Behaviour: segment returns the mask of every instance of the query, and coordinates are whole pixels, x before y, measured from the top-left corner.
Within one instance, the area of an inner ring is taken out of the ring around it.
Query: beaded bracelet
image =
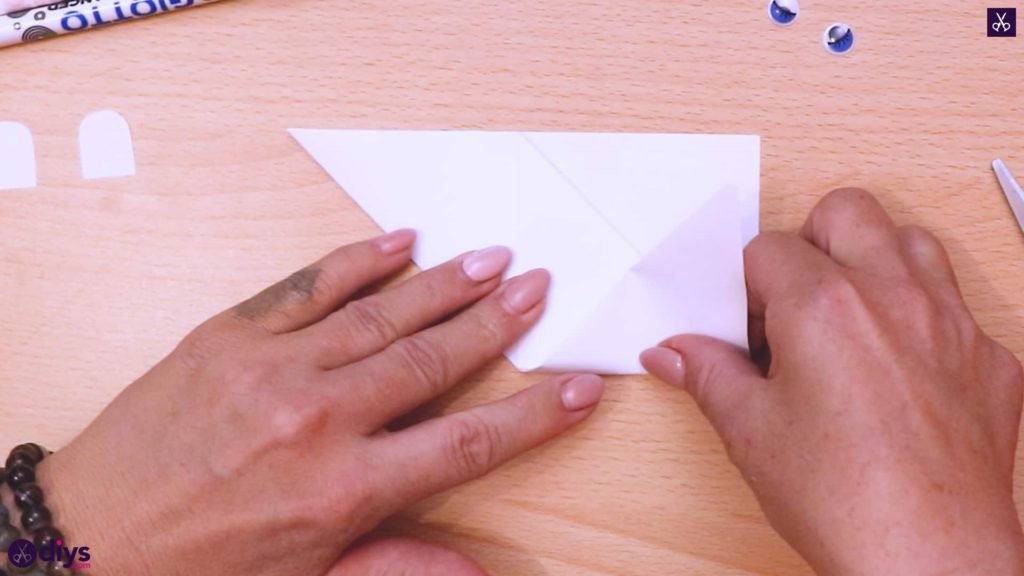
[[[36,552],[63,540],[63,534],[52,525],[52,514],[45,504],[44,492],[36,482],[36,466],[50,453],[37,444],[20,444],[14,448],[6,460],[4,468],[0,468],[0,479],[4,479],[12,491],[15,504],[21,511],[20,525],[33,542]],[[0,551],[7,551],[13,541],[20,539],[21,534],[16,527],[12,525],[9,510],[0,502]],[[71,569],[66,568],[58,559],[46,563],[44,568],[46,576],[68,576],[74,573]],[[24,568],[13,565],[8,557],[8,569],[16,574],[24,572]],[[6,576],[1,568],[0,576]],[[38,567],[34,573],[40,572]]]

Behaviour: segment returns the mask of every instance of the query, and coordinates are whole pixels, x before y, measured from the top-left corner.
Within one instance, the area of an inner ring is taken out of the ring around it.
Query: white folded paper
[[[290,133],[355,201],[386,231],[407,227],[420,231],[414,260],[422,269],[433,267],[461,253],[497,244],[509,246],[516,252],[510,275],[544,266],[554,277],[545,315],[538,325],[506,354],[519,370],[584,370],[612,374],[640,373],[639,352],[674,334],[701,333],[746,347],[747,305],[741,250],[758,232],[760,138],[754,136],[662,134],[318,130],[296,129]]]
[[[27,188],[34,188],[37,184],[37,170],[34,140],[32,133],[26,126],[20,123],[8,121],[0,121],[0,190],[9,190]]]
[[[101,110],[89,114],[82,121],[79,130],[79,143],[81,166],[83,179],[115,178],[135,175],[136,168],[132,135],[127,120],[118,112],[111,110]]]

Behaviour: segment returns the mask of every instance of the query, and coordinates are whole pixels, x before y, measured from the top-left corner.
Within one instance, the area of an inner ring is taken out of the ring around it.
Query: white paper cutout
[[[554,278],[544,319],[506,354],[519,369],[590,370],[605,373],[640,373],[639,352],[676,333],[703,333],[746,347],[747,308],[741,249],[758,231],[760,140],[755,136],[648,134],[290,130],[294,137],[386,232],[406,226],[421,232],[414,259],[421,268],[430,268],[466,251],[502,243],[516,252],[510,275],[545,266]]]
[[[132,137],[127,121],[117,112],[110,110],[104,110],[91,113],[82,121],[79,131],[79,144],[82,174],[83,179],[111,178],[134,175],[136,171]]]
[[[0,190],[31,188],[37,186],[37,176],[36,157],[33,137],[29,129],[22,124],[15,122],[0,122]]]

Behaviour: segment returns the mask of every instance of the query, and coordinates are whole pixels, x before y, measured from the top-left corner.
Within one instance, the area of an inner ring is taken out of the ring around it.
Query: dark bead
[[[17,465],[22,465],[26,466],[33,467],[32,460],[23,454],[10,454],[6,459],[4,464],[5,468],[9,469]]]
[[[34,544],[37,550],[39,550],[47,547],[52,543],[63,540],[63,536],[60,531],[53,527],[48,527],[37,531],[34,534]]]
[[[47,455],[48,451],[38,444],[34,443],[25,443],[16,448],[16,449],[20,448],[30,454],[35,455],[37,463],[43,460]]]
[[[24,510],[42,505],[44,501],[44,495],[42,490],[36,483],[27,483],[22,485],[14,491],[14,499],[16,504],[19,509]]]
[[[30,444],[21,444],[13,449],[7,459],[6,464],[7,467],[13,467],[13,461],[18,460],[27,460],[31,467],[33,467],[45,458],[47,452],[37,445],[29,443]]]
[[[50,527],[52,523],[52,517],[48,508],[43,505],[23,511],[21,518],[21,525],[28,533],[34,533],[43,528]]]
[[[16,466],[24,466],[33,469],[35,468],[35,463],[30,457],[24,454],[17,454],[8,457],[5,464],[6,468],[10,469]]]
[[[6,553],[11,543],[19,539],[21,535],[17,528],[10,525],[0,526],[0,552]]]
[[[7,475],[7,482],[11,489],[15,490],[22,485],[28,483],[33,483],[35,480],[35,474],[33,469],[27,466],[19,465],[14,467],[8,468]]]
[[[33,460],[21,452],[17,454],[12,454],[8,456],[5,462],[5,468],[11,468],[19,465],[33,467]]]
[[[71,576],[72,572],[70,568],[65,568],[61,562],[53,561],[46,565],[46,576]]]

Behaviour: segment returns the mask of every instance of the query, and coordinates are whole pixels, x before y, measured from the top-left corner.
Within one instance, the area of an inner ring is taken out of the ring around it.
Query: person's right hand
[[[829,195],[814,209],[800,235],[769,233],[756,238],[745,252],[751,319],[751,345],[760,367],[743,352],[716,340],[691,336],[674,336],[643,355],[644,364],[655,376],[689,391],[723,439],[729,455],[755,493],[771,523],[819,573],[851,575],[1024,574],[1024,545],[1012,494],[1013,471],[1022,401],[1022,367],[1012,353],[982,333],[965,305],[944,247],[929,233],[916,227],[896,227],[875,199],[861,190],[840,190]]]

